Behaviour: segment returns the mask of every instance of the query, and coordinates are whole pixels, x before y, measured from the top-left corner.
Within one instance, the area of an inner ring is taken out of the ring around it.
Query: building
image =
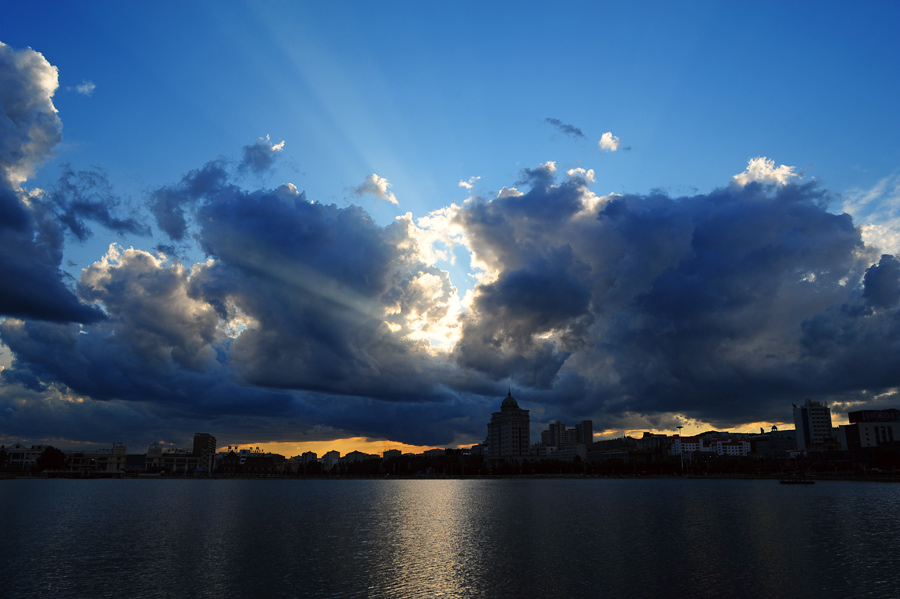
[[[320,460],[320,462],[325,469],[329,470],[340,461],[341,455],[339,451],[335,450],[332,450],[325,453]]]
[[[771,432],[758,435],[751,437],[751,453],[759,457],[778,458],[782,458],[790,452],[797,450],[796,434],[796,430],[789,430],[779,431],[774,425]]]
[[[163,448],[159,443],[154,443],[149,446],[146,456],[145,469],[151,473],[159,472],[176,473],[181,474],[195,471],[199,466],[200,462],[200,458],[194,454],[192,449],[182,448]]]
[[[126,470],[127,454],[127,449],[124,442],[114,442],[112,449],[100,449],[89,451],[65,451],[67,459],[67,472],[88,476],[103,473],[122,473]]]
[[[894,409],[884,410],[863,410],[848,413],[849,425],[840,426],[839,436],[842,450],[856,450],[881,446],[900,442],[900,410]]]
[[[793,413],[795,425],[797,446],[799,450],[823,449],[826,443],[834,442],[830,408],[823,402],[817,402],[807,399],[805,403],[798,406],[793,403]]]
[[[688,437],[683,437],[680,435],[675,435],[673,438],[672,451],[673,455],[678,455],[691,454],[697,452],[710,451],[704,444],[702,438],[698,436]]]
[[[372,454],[368,454],[355,450],[350,452],[344,456],[340,458],[340,462],[353,463],[365,461],[373,459],[379,459],[379,456]]]
[[[34,469],[37,459],[48,446],[46,445],[31,445],[30,448],[18,443],[11,446],[2,448],[6,451],[7,457],[7,467],[10,471],[19,472],[30,472]]]
[[[558,448],[567,444],[566,425],[560,421],[551,421],[546,432],[546,441],[544,438],[545,436],[542,432],[542,441],[545,446]]]
[[[238,449],[229,446],[227,453],[220,455],[218,469],[219,473],[225,476],[263,477],[280,476],[291,469],[284,455],[263,452],[260,448]]]
[[[511,395],[511,389],[507,396],[502,402],[500,412],[494,412],[488,426],[488,459],[497,462],[507,459],[517,459],[526,458],[530,452],[530,422],[529,411],[520,408],[517,402]]]
[[[592,420],[583,420],[575,426],[575,444],[583,444],[589,449],[593,443],[593,437]]]
[[[195,433],[193,441],[193,455],[199,458],[199,468],[210,474],[214,471],[216,452],[216,437],[207,433]]]
[[[708,451],[712,452],[719,456],[744,457],[749,455],[750,451],[750,442],[745,440],[732,438],[720,439],[716,438],[710,443]]]

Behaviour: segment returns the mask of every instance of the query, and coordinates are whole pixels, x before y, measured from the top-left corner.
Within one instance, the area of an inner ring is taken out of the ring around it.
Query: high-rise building
[[[548,425],[548,437],[544,445],[558,448],[567,444],[566,426],[562,421],[551,421]]]
[[[193,455],[199,458],[199,467],[205,470],[206,474],[212,474],[215,465],[216,447],[216,439],[213,435],[206,433],[195,433],[193,441]]]
[[[487,438],[489,445],[488,458],[496,460],[521,458],[529,456],[530,451],[530,422],[529,411],[519,408],[517,401],[512,397],[511,390],[502,402],[500,412],[493,412],[491,421],[488,425],[488,433]]]
[[[815,446],[822,446],[827,442],[833,441],[833,433],[830,408],[823,402],[817,402],[807,399],[805,403],[798,406],[793,404],[793,413],[796,431],[796,440],[798,449],[805,450]]]
[[[593,439],[592,420],[583,420],[575,426],[575,444],[583,444],[590,448],[594,440]]]

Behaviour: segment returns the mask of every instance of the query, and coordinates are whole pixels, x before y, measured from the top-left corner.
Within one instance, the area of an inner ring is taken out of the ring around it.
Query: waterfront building
[[[192,472],[198,468],[200,464],[200,460],[199,456],[194,456],[193,449],[181,448],[163,448],[159,443],[154,443],[149,446],[146,456],[145,469],[149,472],[158,472],[183,473]]]
[[[773,425],[771,432],[751,437],[751,453],[761,457],[783,458],[788,453],[797,450],[797,447],[795,430],[786,430],[780,431]]]
[[[102,473],[122,473],[126,470],[127,454],[126,445],[122,442],[115,442],[110,450],[106,448],[89,451],[66,451],[67,463],[67,472],[87,476]]]
[[[214,470],[216,453],[216,439],[213,435],[206,433],[195,433],[193,441],[193,455],[199,458],[198,464],[207,474],[211,474]]]
[[[373,459],[378,459],[379,456],[372,454],[368,454],[355,450],[350,452],[340,459],[341,462],[359,462],[368,460]]]
[[[843,450],[855,450],[876,447],[900,442],[900,410],[894,409],[884,410],[865,410],[849,412],[848,417],[850,424],[839,427],[839,439]]]
[[[341,456],[340,452],[336,450],[331,451],[327,452],[321,457],[320,461],[325,469],[328,470],[339,462]]]
[[[283,474],[289,467],[284,456],[279,454],[265,453],[258,449],[254,450],[240,450],[236,454],[235,450],[230,450],[220,459],[219,470],[222,475],[229,476],[275,476]]]
[[[799,405],[793,404],[793,415],[795,424],[797,445],[799,450],[824,449],[826,443],[833,442],[833,432],[831,416],[831,411],[826,402],[818,402],[807,399],[804,404]]]
[[[9,470],[17,472],[30,472],[34,469],[37,459],[48,446],[46,445],[32,445],[28,447],[19,443],[17,443],[9,447],[4,448],[7,454],[7,466]]]
[[[584,461],[587,459],[587,446],[584,444],[569,444],[558,448],[550,448],[554,451],[546,457],[563,461],[572,461],[577,457]]]
[[[383,451],[382,458],[385,460],[396,458],[400,458],[402,454],[401,450],[393,449]]]
[[[502,402],[500,411],[492,413],[492,418],[488,425],[488,459],[497,462],[507,459],[519,459],[528,457],[530,450],[530,422],[529,411],[520,408],[516,400],[511,395],[511,389],[507,396]]]

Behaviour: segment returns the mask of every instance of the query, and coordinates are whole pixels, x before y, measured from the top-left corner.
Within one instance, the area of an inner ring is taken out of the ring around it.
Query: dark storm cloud
[[[868,304],[877,308],[889,309],[896,307],[900,298],[900,262],[893,255],[882,255],[878,264],[870,267],[866,272],[864,279],[864,291],[863,296]]]
[[[345,208],[308,202],[302,194],[284,188],[270,192],[238,193],[205,204],[198,210],[199,236],[203,249],[217,260],[214,265],[199,272],[194,281],[195,294],[220,307],[232,305],[237,312],[249,315],[258,323],[244,331],[229,349],[237,370],[252,383],[269,386],[363,395],[388,399],[427,396],[431,377],[440,369],[422,350],[390,333],[385,322],[385,303],[404,294],[403,287],[414,274],[426,268],[399,246],[397,236],[406,237],[399,223],[382,229],[362,209],[352,206]]]
[[[339,207],[310,201],[291,184],[249,191],[236,184],[247,171],[259,176],[271,167],[282,146],[262,139],[244,149],[241,161],[215,160],[148,194],[147,206],[171,244],[150,243],[167,254],[203,252],[208,259],[194,265],[118,245],[82,272],[75,294],[60,272],[66,233],[83,241],[97,224],[116,233],[145,234],[148,227],[129,214],[100,172],[65,169],[59,183],[46,193],[21,187],[61,138],[61,123],[52,104],[57,72],[39,53],[0,46],[0,312],[0,338],[14,358],[0,380],[0,423],[5,434],[31,435],[42,418],[51,436],[110,435],[117,428],[97,423],[104,419],[121,422],[123,431],[149,430],[157,438],[203,428],[228,436],[265,440],[294,440],[320,425],[352,434],[430,445],[483,438],[485,422],[510,384],[535,421],[594,419],[598,428],[613,428],[635,417],[670,427],[680,415],[728,426],[758,420],[786,419],[787,405],[808,397],[853,400],[900,387],[900,261],[864,246],[850,216],[827,213],[828,195],[821,187],[766,173],[770,163],[759,158],[743,177],[711,193],[676,198],[660,193],[599,198],[590,191],[593,172],[574,168],[562,182],[553,162],[522,171],[520,178],[490,201],[476,197],[445,210],[485,271],[456,325],[463,336],[449,354],[433,351],[420,333],[449,314],[458,297],[448,273],[429,262],[410,217],[382,227],[358,206]],[[372,174],[370,191],[389,197],[387,180]],[[569,135],[584,137],[579,130],[554,118],[546,121]]]
[[[204,198],[211,199],[224,192],[229,183],[224,161],[211,161],[199,169],[193,170],[186,174],[177,185],[163,187],[151,193],[149,199],[149,207],[156,220],[157,226],[174,241],[183,241],[186,236],[190,212],[196,203]]]
[[[691,197],[614,196],[598,202],[577,178],[553,184],[545,168],[526,172],[533,187],[524,195],[502,194],[490,202],[474,202],[457,217],[472,237],[471,248],[499,274],[493,282],[476,288],[473,308],[464,321],[464,336],[454,353],[459,363],[501,380],[509,376],[521,384],[548,388],[535,399],[563,416],[596,418],[601,426],[624,414],[683,414],[725,425],[782,417],[791,399],[900,385],[900,369],[896,369],[898,281],[895,258],[886,257],[869,269],[862,241],[849,216],[826,212],[827,193],[814,184],[746,184]],[[584,389],[581,396],[557,394],[561,386]],[[875,316],[865,309],[865,302],[885,309]],[[867,366],[862,365],[866,353],[876,354]],[[584,206],[598,206],[588,218]]]
[[[563,122],[556,118],[546,118],[545,122],[553,126],[563,133],[578,138],[587,138],[580,129],[572,125]]]
[[[64,237],[57,213],[38,195],[29,196],[20,186],[49,155],[61,138],[62,124],[52,103],[52,96],[57,86],[57,72],[42,55],[29,49],[17,52],[0,42],[0,181],[0,303],[0,316],[10,316],[58,321],[93,322],[103,318],[102,311],[82,304],[65,283],[60,269]]]
[[[89,327],[13,322],[3,323],[0,334],[15,356],[14,368],[5,371],[5,382],[23,387],[49,383],[93,399],[146,403],[151,413],[165,412],[176,418],[200,416],[221,420],[240,413],[263,418],[292,418],[300,425],[338,422],[367,437],[383,434],[387,423],[375,414],[345,417],[347,407],[363,396],[368,403],[408,403],[410,407],[395,407],[384,412],[423,414],[450,394],[441,384],[455,375],[450,365],[429,355],[426,347],[393,334],[385,323],[387,303],[402,312],[434,309],[432,297],[409,283],[425,272],[440,281],[440,295],[455,293],[446,274],[418,260],[402,223],[380,227],[360,208],[311,203],[290,184],[273,190],[245,191],[233,184],[224,163],[218,160],[187,174],[178,183],[149,194],[162,229],[168,221],[172,238],[185,238],[188,230],[211,260],[189,269],[143,251],[113,247],[105,258],[84,270],[77,289],[81,297],[105,310],[109,321]],[[435,425],[411,429],[396,440],[420,439],[423,430],[437,430]],[[461,408],[442,407],[438,411],[459,415]]]

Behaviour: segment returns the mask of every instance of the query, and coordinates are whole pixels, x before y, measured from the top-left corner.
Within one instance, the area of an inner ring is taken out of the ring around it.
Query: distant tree
[[[4,446],[0,445],[0,471],[5,471],[9,460],[9,455],[6,451]]]
[[[63,470],[66,465],[66,457],[62,450],[51,446],[47,446],[38,457],[35,463],[35,472],[42,472],[46,470]]]

